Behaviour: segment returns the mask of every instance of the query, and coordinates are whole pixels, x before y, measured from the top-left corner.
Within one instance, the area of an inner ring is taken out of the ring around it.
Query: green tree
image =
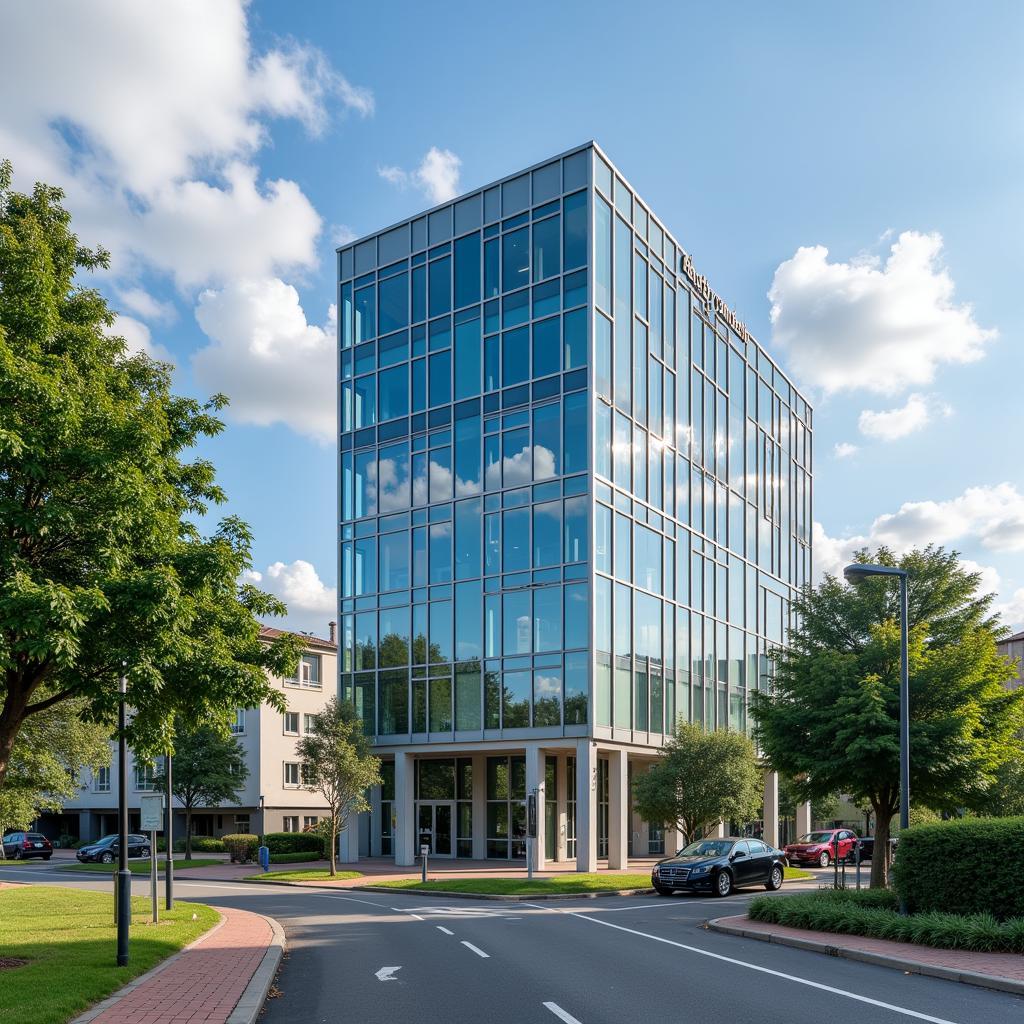
[[[64,701],[81,697],[82,714],[110,727],[116,715],[119,676],[126,671],[132,716],[129,739],[136,751],[161,753],[169,748],[176,718],[184,729],[266,701],[283,710],[284,697],[268,683],[265,669],[284,676],[294,669],[301,641],[286,635],[268,646],[260,641],[257,616],[284,614],[284,606],[266,594],[236,582],[250,563],[251,534],[242,520],[227,517],[209,537],[201,534],[194,521],[224,499],[209,461],[189,457],[193,444],[220,432],[221,395],[204,404],[171,393],[171,367],[140,354],[129,355],[123,338],[109,336],[115,317],[98,291],[75,283],[78,271],[98,272],[108,265],[107,253],[79,245],[59,189],[38,183],[30,196],[11,191],[11,164],[0,164],[0,789],[8,772],[16,739],[27,721]]]
[[[192,814],[197,808],[239,803],[238,796],[249,775],[244,749],[238,739],[211,726],[202,726],[175,738],[171,783],[173,795],[182,803],[186,816],[185,855],[188,860],[192,855]],[[159,792],[166,789],[165,762],[154,777],[154,786]]]
[[[1005,762],[997,771],[995,781],[978,811],[987,816],[998,817],[1024,816],[1024,753]]]
[[[789,633],[787,647],[774,652],[776,675],[772,694],[752,694],[751,707],[756,737],[773,767],[792,778],[798,799],[813,799],[838,791],[869,802],[876,819],[876,857],[872,857],[872,886],[887,884],[890,823],[899,806],[899,630],[897,589],[879,578],[852,587],[828,575],[820,587],[808,590],[793,603],[796,625]],[[988,613],[992,597],[978,593],[979,575],[962,569],[957,554],[929,546],[898,559],[884,546],[873,557],[861,550],[858,560],[898,566],[908,571],[911,791],[915,804],[941,810],[982,804],[1002,764],[1020,748],[1016,736],[1024,715],[1024,691],[1013,693],[1002,686],[1013,672],[995,646],[1000,627]]]
[[[780,775],[778,793],[778,811],[780,818],[795,821],[797,805],[800,801],[797,796],[797,792],[792,780],[784,775]],[[827,821],[834,818],[838,809],[839,797],[838,793],[831,793],[812,801],[811,810],[812,821]]]
[[[721,820],[745,821],[757,816],[762,802],[762,778],[753,744],[744,733],[720,731],[705,732],[699,725],[680,722],[674,735],[666,742],[662,756],[648,772],[634,779],[634,800],[641,817],[651,824],[679,829],[685,844],[702,837]]]
[[[327,822],[321,833],[329,844],[330,875],[336,875],[337,838],[352,817],[369,808],[365,793],[368,788],[381,782],[379,759],[371,754],[369,742],[363,731],[363,724],[351,702],[331,698],[316,717],[313,729],[297,743],[297,752],[302,762],[303,784],[323,797],[328,807]]]
[[[0,792],[0,835],[9,828],[28,828],[41,811],[61,812],[64,802],[76,796],[80,770],[85,767],[94,770],[110,764],[109,731],[101,726],[84,720],[85,701],[78,698],[60,702],[31,717],[19,733],[10,757],[7,774]]]

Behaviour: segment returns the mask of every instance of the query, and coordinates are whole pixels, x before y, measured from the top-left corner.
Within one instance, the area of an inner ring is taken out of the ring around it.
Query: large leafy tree
[[[352,702],[331,698],[315,718],[313,729],[297,743],[297,753],[301,759],[304,785],[323,797],[328,807],[328,814],[321,832],[330,849],[330,875],[336,875],[337,837],[351,819],[369,807],[365,791],[381,782],[379,759],[372,755],[363,724]]]
[[[790,630],[787,647],[774,652],[776,675],[772,694],[752,694],[751,709],[760,745],[774,768],[790,777],[798,799],[819,799],[837,791],[868,801],[876,817],[876,851],[888,851],[890,823],[899,806],[899,618],[897,589],[883,579],[870,579],[855,587],[827,575],[820,587],[808,590],[794,602],[796,626]],[[1010,692],[1002,685],[1014,674],[996,648],[999,624],[989,613],[991,596],[979,593],[979,576],[963,569],[955,553],[930,546],[897,559],[889,549],[857,553],[858,560],[898,566],[908,571],[911,792],[914,803],[941,810],[982,805],[1001,768],[1021,748],[1017,736],[1024,714],[1024,691]],[[872,858],[872,885],[885,885],[888,873],[888,856]]]
[[[239,803],[238,795],[249,775],[244,749],[238,739],[210,726],[202,726],[179,736],[175,739],[171,778],[172,793],[184,807],[186,818],[185,851],[187,860],[192,857],[192,815],[197,808]],[[158,791],[166,790],[166,776],[162,767],[153,780]]]
[[[648,771],[634,779],[634,800],[641,817],[652,824],[674,827],[682,834],[684,844],[702,837],[721,820],[749,820],[757,816],[762,802],[762,778],[753,744],[744,733],[720,731],[705,732],[700,726],[680,721],[674,735],[666,742],[662,756]]]
[[[133,714],[128,736],[137,752],[161,752],[171,746],[175,718],[185,730],[205,720],[225,720],[235,707],[269,702],[283,708],[283,697],[269,685],[265,669],[280,675],[294,670],[300,642],[287,634],[269,645],[260,642],[257,616],[283,614],[283,605],[255,588],[236,584],[250,562],[250,534],[245,524],[232,516],[205,537],[195,522],[224,498],[209,461],[190,456],[193,444],[223,429],[216,413],[226,401],[219,395],[205,404],[171,393],[171,366],[128,352],[123,338],[109,336],[115,318],[100,293],[75,281],[79,271],[99,272],[108,265],[107,253],[80,246],[57,188],[38,183],[30,196],[12,191],[10,163],[0,164],[0,788],[8,773],[17,736],[31,718],[76,697],[85,715],[98,722],[112,723],[118,700],[118,677],[125,671]]]
[[[28,719],[19,734],[10,756],[6,778],[0,790],[0,835],[9,828],[28,828],[41,811],[61,812],[64,802],[76,796],[81,768],[96,769],[110,764],[109,732],[103,726],[83,720],[84,698],[74,698],[59,702]]]

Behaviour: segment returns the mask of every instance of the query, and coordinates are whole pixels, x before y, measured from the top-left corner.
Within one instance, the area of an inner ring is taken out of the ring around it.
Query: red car
[[[829,866],[837,854],[837,839],[838,841],[838,858],[842,860],[852,855],[859,838],[849,829],[832,829],[810,832],[800,837],[795,843],[789,844],[783,849],[790,864],[814,864],[824,868]]]

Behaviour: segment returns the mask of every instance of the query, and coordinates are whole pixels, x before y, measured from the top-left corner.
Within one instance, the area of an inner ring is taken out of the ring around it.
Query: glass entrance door
[[[454,801],[419,801],[417,805],[417,821],[418,833],[416,855],[419,856],[419,846],[424,845],[429,847],[431,856],[446,857],[454,857],[453,825],[455,818],[455,808]]]

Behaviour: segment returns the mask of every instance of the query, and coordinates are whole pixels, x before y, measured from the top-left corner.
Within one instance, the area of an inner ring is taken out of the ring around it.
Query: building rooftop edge
[[[260,639],[271,640],[283,635],[294,635],[303,641],[309,646],[322,648],[333,651],[337,651],[337,643],[311,634],[293,630],[285,630],[260,624]]]

